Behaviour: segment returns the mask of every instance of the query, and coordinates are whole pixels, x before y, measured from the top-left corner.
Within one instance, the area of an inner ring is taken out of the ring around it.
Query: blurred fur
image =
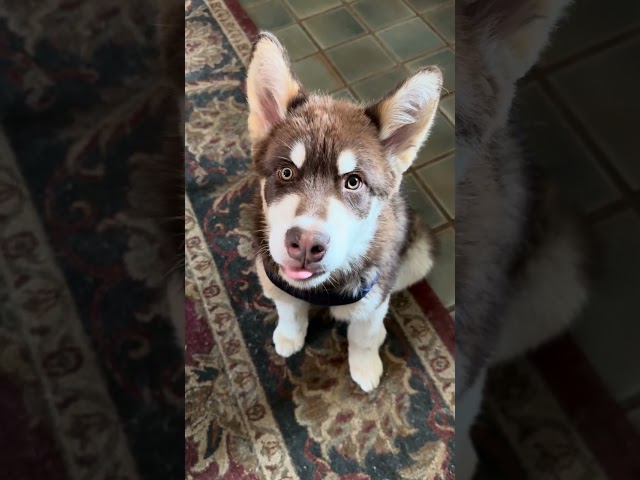
[[[184,348],[184,120],[184,27],[185,23],[183,3],[175,0],[158,0],[157,35],[159,57],[158,68],[155,79],[159,86],[158,91],[164,100],[161,111],[164,116],[164,128],[159,139],[163,146],[162,154],[138,165],[146,184],[140,195],[144,197],[138,204],[143,206],[139,214],[155,222],[161,233],[161,246],[166,296],[169,307],[169,313],[176,332],[176,339],[181,349]]]
[[[185,104],[184,81],[184,42],[185,20],[182,2],[174,0],[162,0],[162,5],[159,21],[159,40],[162,56],[164,73],[167,77],[167,88],[173,105],[167,118],[167,129],[165,141],[166,161],[166,174],[161,174],[162,187],[168,198],[166,231],[168,235],[170,252],[174,259],[167,285],[167,293],[170,315],[175,328],[179,347],[184,349],[184,288],[185,284],[184,271],[185,258],[184,243],[184,113]],[[161,166],[158,170],[163,171]]]
[[[591,260],[593,256],[589,237],[583,226],[527,160],[521,145],[516,140],[509,116],[517,82],[536,62],[568,1],[530,0],[515,2],[504,0],[474,1],[458,1],[456,12],[457,57],[456,134],[457,162],[463,174],[458,177],[456,204],[457,218],[456,251],[456,479],[470,479],[475,470],[476,458],[469,436],[469,429],[480,407],[487,368],[491,365],[520,355],[563,332],[584,306],[591,281]]]

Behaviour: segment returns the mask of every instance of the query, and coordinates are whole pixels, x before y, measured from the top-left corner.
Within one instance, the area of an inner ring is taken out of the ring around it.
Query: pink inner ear
[[[398,128],[388,137],[381,142],[385,150],[391,151],[398,153],[412,146],[410,142],[415,133],[416,125],[414,124],[407,124]]]
[[[269,90],[265,90],[260,97],[260,108],[264,118],[264,120],[270,128],[280,122],[281,120],[278,104],[273,94]]]

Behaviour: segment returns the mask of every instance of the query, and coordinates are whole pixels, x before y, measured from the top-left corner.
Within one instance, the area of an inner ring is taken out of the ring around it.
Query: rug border
[[[0,125],[0,168],[13,178],[20,204],[3,218],[4,228],[0,233],[0,242],[18,233],[29,233],[36,244],[28,257],[10,259],[0,251],[0,274],[6,282],[10,301],[14,299],[15,315],[21,320],[21,333],[39,385],[45,395],[43,412],[50,424],[52,440],[55,444],[68,476],[74,479],[83,479],[90,475],[97,479],[111,476],[129,480],[142,478],[138,469],[138,459],[133,456],[131,441],[126,432],[122,417],[110,390],[109,379],[98,359],[100,354],[93,346],[93,341],[86,332],[66,275],[59,263],[42,217],[38,211],[24,173],[20,167],[17,156],[4,125]],[[109,426],[85,439],[80,439],[73,428],[78,417],[87,413],[102,416],[110,422]],[[101,453],[107,458],[109,467],[85,461],[87,457]],[[113,447],[105,452],[102,445],[108,437]],[[42,297],[42,292],[49,292],[55,300],[51,302]],[[44,279],[47,283],[37,283]]]
[[[595,458],[612,480],[627,480],[631,478],[640,478],[640,458],[637,454],[640,449],[640,436],[624,413],[622,406],[618,404],[608,390],[581,348],[570,334],[565,334],[552,342],[531,353],[529,357],[532,363],[540,373],[573,426],[580,434]],[[564,363],[571,365],[571,370],[558,367]],[[586,408],[580,405],[585,405],[585,400],[589,401]],[[593,414],[587,416],[585,410]]]
[[[223,0],[227,7],[249,39],[252,41],[256,37],[260,31],[239,2],[239,0]]]
[[[454,359],[455,362],[455,329],[453,320],[450,314],[427,281],[423,279],[407,289],[418,304],[423,312]]]
[[[186,268],[194,273],[193,280],[205,308],[207,324],[220,352],[225,369],[230,378],[242,378],[246,381],[232,383],[232,392],[239,407],[245,428],[256,442],[254,452],[258,458],[259,466],[265,479],[277,479],[297,480],[299,475],[291,458],[284,438],[266,396],[243,336],[234,310],[228,297],[221,277],[192,204],[189,196],[185,194],[185,217],[192,220],[186,228],[185,235],[187,249],[186,254]],[[207,268],[196,273],[192,265],[197,259],[204,260]],[[269,442],[277,446],[280,457],[270,455],[272,449],[264,447]],[[238,343],[239,349],[225,349],[225,345]],[[249,414],[256,408],[263,411],[263,416]],[[220,323],[226,321],[226,330]],[[248,378],[254,382],[246,382]],[[277,461],[281,460],[279,468]]]

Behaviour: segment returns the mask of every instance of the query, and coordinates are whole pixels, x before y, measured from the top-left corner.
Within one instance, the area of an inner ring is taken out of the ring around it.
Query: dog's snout
[[[329,242],[329,237],[325,234],[320,232],[303,230],[295,226],[287,231],[285,237],[285,242],[288,255],[293,259],[303,264],[310,264],[320,262],[325,255]]]

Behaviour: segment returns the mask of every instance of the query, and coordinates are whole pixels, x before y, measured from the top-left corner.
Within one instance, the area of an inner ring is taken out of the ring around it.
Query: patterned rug
[[[158,134],[167,100],[156,84],[155,1],[110,0],[98,2],[58,1],[38,2],[0,2],[0,204],[0,462],[3,478],[96,480],[177,479],[183,475],[183,358],[166,315],[157,229],[135,213],[142,182],[138,166],[158,153]]]
[[[187,135],[186,181],[187,269],[186,366],[186,466],[188,479],[309,479],[313,478],[370,479],[454,479],[452,457],[454,445],[454,376],[452,319],[426,283],[394,297],[386,323],[388,338],[381,350],[385,371],[380,387],[369,395],[361,392],[348,373],[346,334],[342,326],[333,324],[323,310],[314,311],[304,351],[285,361],[276,355],[271,338],[277,320],[273,304],[262,296],[252,260],[248,207],[257,184],[247,170],[250,164],[246,101],[243,89],[245,70],[251,49],[249,23],[234,3],[194,0],[187,3],[186,51]]]

